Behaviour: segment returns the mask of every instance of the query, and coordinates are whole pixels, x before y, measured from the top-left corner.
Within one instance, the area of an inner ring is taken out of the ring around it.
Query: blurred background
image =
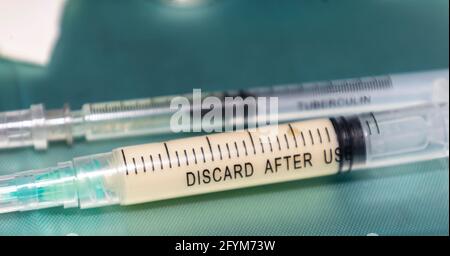
[[[45,103],[48,108],[59,108],[66,102],[75,110],[87,102],[106,101],[190,92],[195,88],[211,91],[288,83],[446,68],[449,62],[449,2],[445,0],[422,1],[418,0],[365,0],[320,0],[96,0],[43,1],[36,5],[24,0],[0,0],[0,111],[28,108],[32,103]],[[54,208],[40,211],[0,215],[0,235],[63,235],[71,233],[82,235],[364,235],[428,234],[449,235],[449,191],[448,160],[437,160],[418,164],[373,170],[336,177],[330,177],[212,194],[127,207],[110,207],[86,210]],[[107,151],[119,146],[157,141],[168,137],[142,137],[77,144],[69,148],[63,143],[53,145],[45,152],[35,152],[32,148],[0,151],[0,174],[48,166],[79,156]]]

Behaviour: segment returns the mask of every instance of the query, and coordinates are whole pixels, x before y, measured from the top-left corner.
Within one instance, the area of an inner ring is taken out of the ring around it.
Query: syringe
[[[412,106],[432,102],[448,102],[449,78],[448,69],[441,70],[339,80],[298,84],[244,90],[201,94],[203,98],[213,96],[223,99],[228,96],[245,98],[250,97],[278,97],[278,103],[277,120],[281,122],[337,115],[387,110],[401,107]],[[46,110],[43,104],[32,105],[30,109],[19,110],[0,113],[0,149],[7,148],[33,146],[37,149],[46,149],[51,141],[66,141],[70,144],[77,138],[84,138],[88,141],[121,137],[154,134],[171,133],[170,118],[177,109],[171,109],[170,104],[172,99],[180,95],[101,103],[88,103],[83,105],[81,110],[71,111],[67,104],[63,109]],[[182,95],[190,101],[194,101],[191,94]],[[237,121],[230,118],[223,123],[231,123]],[[192,104],[192,110],[196,107]]]
[[[448,104],[440,104],[401,109],[393,111],[309,120],[246,130],[215,134],[119,148],[107,153],[80,157],[50,168],[29,171],[0,177],[0,212],[23,211],[58,206],[87,208],[118,204],[127,205],[213,192],[348,172],[354,170],[385,166],[439,158],[448,157],[449,141]]]

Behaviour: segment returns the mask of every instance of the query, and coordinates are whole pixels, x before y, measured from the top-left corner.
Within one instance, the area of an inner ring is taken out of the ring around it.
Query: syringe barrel
[[[432,102],[449,102],[449,73],[448,69],[435,71],[417,72],[378,76],[305,83],[247,90],[247,94],[259,97],[277,97],[280,99],[278,105],[278,118],[280,122],[285,121],[322,117],[331,117],[337,115],[345,115],[369,112],[375,112],[411,106],[415,106]]]
[[[57,206],[88,208],[116,204],[126,205],[226,190],[329,175],[356,170],[448,157],[449,138],[448,117],[448,104],[437,104],[382,112],[324,118],[225,133],[220,133],[147,144],[119,148],[107,153],[76,158],[71,162],[60,164],[56,167],[26,172],[0,178],[0,212],[19,211]]]
[[[448,102],[449,81],[448,76],[448,69],[441,70],[339,80],[257,88],[248,90],[207,93],[202,92],[198,103],[195,103],[194,95],[190,94],[183,95],[100,103],[86,103],[81,110],[71,112],[67,106],[61,109],[45,110],[42,104],[32,105],[30,109],[12,111],[0,113],[0,148],[8,148],[33,146],[37,149],[46,149],[49,141],[58,141],[65,140],[70,144],[74,138],[84,137],[88,140],[95,140],[145,135],[172,133],[170,122],[177,109],[170,108],[173,99],[182,96],[193,104],[187,114],[200,112],[200,122],[193,121],[191,126],[204,127],[218,131],[233,122],[242,127],[247,120],[253,120],[269,113],[247,113],[244,118],[231,116],[225,118],[223,124],[213,128],[201,120],[208,113],[209,107],[204,108],[202,104],[203,99],[213,96],[223,102],[226,96],[246,98],[278,98],[277,108],[274,117],[272,110],[267,118],[276,119],[281,122],[359,113],[373,111],[382,111],[396,108],[412,106],[433,102]],[[228,108],[224,102],[221,110]],[[256,108],[263,109],[258,104]]]
[[[187,138],[171,141],[133,146],[114,150],[113,155],[119,172],[116,181],[120,203],[125,205],[231,189],[314,177],[358,170],[440,158],[448,156],[448,104],[438,104],[381,112],[310,120],[255,129],[254,131],[240,131]]]
[[[404,108],[391,111],[373,112],[358,115],[342,116],[331,118],[339,141],[339,147],[343,154],[345,160],[341,164],[341,169],[345,171],[357,170],[402,164],[433,159],[437,158],[448,157],[449,151],[449,125],[448,121],[449,109],[448,103],[430,104],[408,108]]]
[[[171,103],[174,98],[182,97],[192,103],[191,109],[186,111],[187,116],[195,108],[199,108],[201,113],[201,106],[194,105],[193,95],[189,94],[184,95],[162,96],[144,99],[138,99],[97,103],[88,103],[83,105],[81,112],[84,121],[74,125],[74,130],[79,134],[83,134],[87,140],[98,140],[111,138],[136,136],[154,134],[164,134],[171,133],[170,122],[171,117],[178,109],[171,109]],[[209,96],[214,96],[222,99],[224,97],[222,93],[202,93],[200,100]]]
[[[366,152],[366,161],[355,169],[366,168],[371,168],[413,162],[442,157],[448,157],[449,151],[449,104],[438,104],[426,106],[406,108],[397,110],[358,115],[363,130]]]
[[[432,102],[448,102],[449,80],[449,71],[445,70],[440,70],[358,78],[296,84],[257,88],[245,90],[210,93],[201,92],[201,100],[213,95],[223,102],[225,97],[258,98],[277,98],[276,119],[280,122],[362,113],[372,111],[382,111],[397,108],[420,105]],[[156,134],[171,133],[170,121],[172,116],[177,110],[170,107],[173,99],[180,96],[164,96],[148,99],[143,99],[98,103],[89,103],[82,106],[83,121],[74,125],[74,130],[79,135],[81,130],[87,140],[96,140],[121,137]],[[191,110],[201,112],[201,117],[210,110],[201,106],[202,102],[194,106],[192,94],[180,95],[192,103]],[[223,126],[233,122],[245,122],[245,118],[252,120],[257,117],[249,115],[241,119],[232,120],[229,118],[224,122]],[[199,124],[193,123],[192,125],[206,125],[206,123]],[[261,115],[260,111],[256,111],[256,115]]]

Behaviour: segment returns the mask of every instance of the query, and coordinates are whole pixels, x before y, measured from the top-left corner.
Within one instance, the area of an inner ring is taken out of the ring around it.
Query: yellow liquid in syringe
[[[319,119],[269,127],[256,129],[252,131],[242,131],[232,132],[174,140],[161,143],[154,143],[121,148],[114,150],[114,157],[122,171],[116,183],[119,187],[120,203],[125,205],[232,189],[313,177],[334,174],[339,171],[339,153],[338,142],[334,127],[329,119]]]

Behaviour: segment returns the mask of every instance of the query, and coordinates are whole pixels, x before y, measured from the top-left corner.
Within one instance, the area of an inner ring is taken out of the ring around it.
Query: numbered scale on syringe
[[[121,204],[131,204],[203,193],[258,185],[332,174],[337,173],[342,165],[337,135],[330,119],[319,119],[317,120],[300,122],[250,130],[201,136],[164,142],[120,148],[114,151],[115,158],[122,171],[120,176]]]

